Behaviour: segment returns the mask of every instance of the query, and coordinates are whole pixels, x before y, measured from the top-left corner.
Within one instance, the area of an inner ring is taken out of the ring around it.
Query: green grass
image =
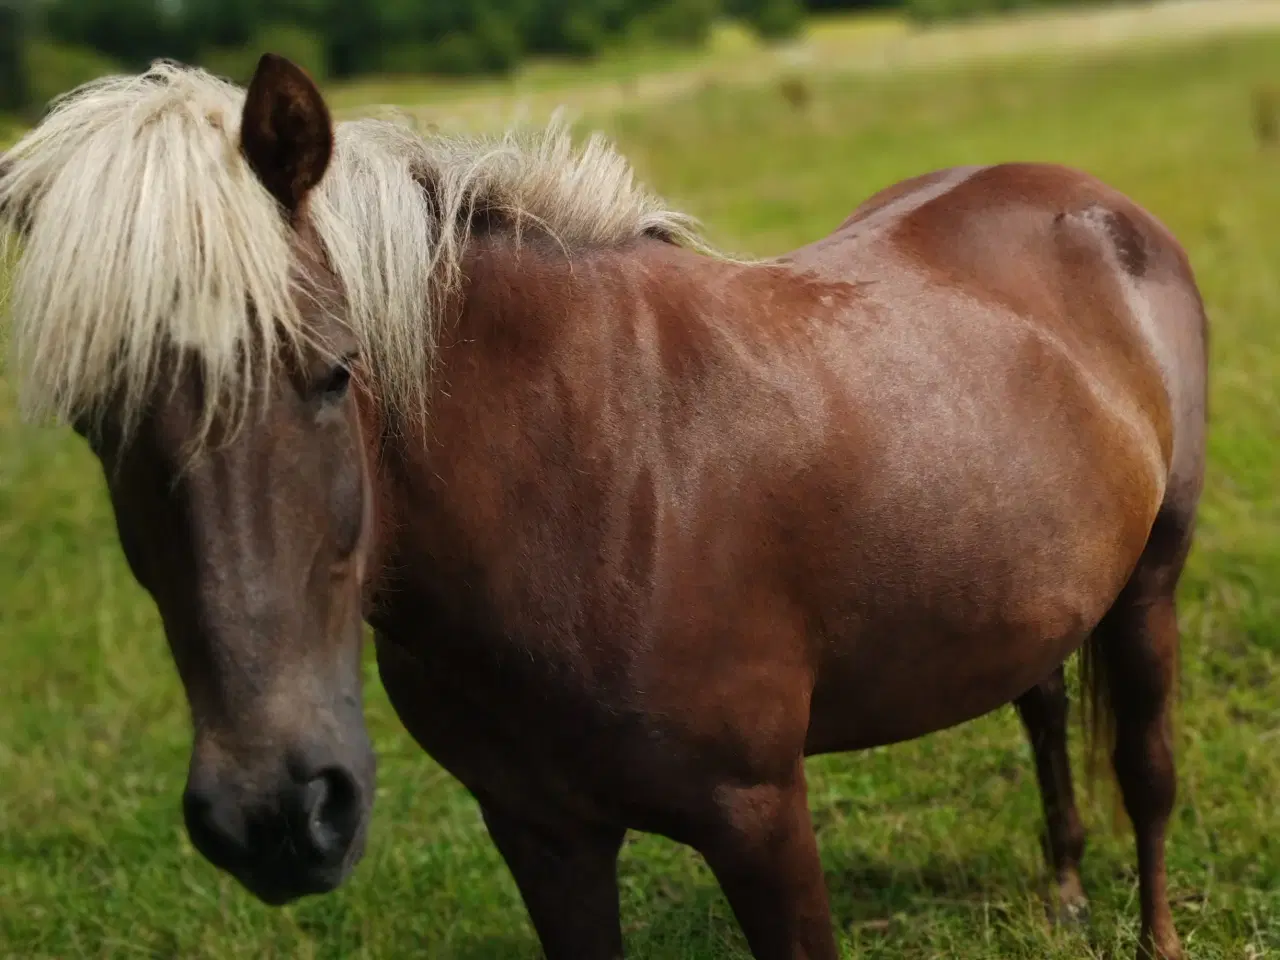
[[[1280,78],[1280,36],[1261,36],[1158,53],[1109,54],[1069,64],[1022,63],[860,79],[814,80],[809,110],[792,111],[774,89],[705,89],[655,108],[602,118],[652,184],[706,221],[716,242],[764,255],[819,237],[876,188],[936,166],[1017,158],[1062,161],[1092,170],[1154,211],[1181,237],[1199,274],[1213,324],[1211,462],[1199,537],[1182,589],[1184,645],[1180,746],[1181,794],[1168,852],[1178,928],[1196,960],[1257,960],[1280,952],[1280,220],[1280,150],[1260,150],[1251,129],[1251,90]],[[382,766],[369,856],[343,891],[282,910],[265,909],[190,851],[178,812],[188,750],[187,709],[152,608],[123,565],[95,464],[73,435],[19,425],[0,385],[0,957],[289,957],[505,960],[539,955],[516,892],[465,794],[409,742],[370,673],[368,720]],[[840,935],[847,957],[988,960],[1132,956],[1137,916],[1133,850],[1127,830],[1111,831],[1106,803],[1086,806],[1092,838],[1084,869],[1095,912],[1087,934],[1052,934],[1042,920],[1039,800],[1027,745],[1011,708],[962,727],[898,747],[812,761],[811,798]],[[630,956],[679,960],[746,957],[741,939],[707,870],[691,852],[655,838],[637,837],[624,850],[621,873]]]

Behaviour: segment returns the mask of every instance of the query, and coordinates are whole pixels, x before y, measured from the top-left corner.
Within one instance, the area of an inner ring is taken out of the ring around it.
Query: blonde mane
[[[165,375],[163,353],[170,343],[188,348],[201,367],[206,403],[203,438],[216,413],[236,418],[271,371],[282,348],[308,340],[292,230],[238,148],[244,90],[198,69],[160,61],[142,75],[99,79],[62,98],[43,121],[6,154],[0,172],[0,211],[20,211],[25,229],[13,272],[8,309],[20,400],[26,416],[72,420],[100,411],[109,399],[129,429]],[[425,414],[441,314],[458,287],[474,212],[496,212],[518,232],[536,226],[567,247],[618,244],[648,233],[703,249],[688,217],[668,211],[636,183],[627,162],[598,135],[576,150],[568,131],[556,122],[538,136],[505,135],[494,139],[427,138],[392,120],[355,120],[337,125],[333,162],[307,209],[345,296],[345,320],[362,347],[377,394],[390,411],[415,419]]]

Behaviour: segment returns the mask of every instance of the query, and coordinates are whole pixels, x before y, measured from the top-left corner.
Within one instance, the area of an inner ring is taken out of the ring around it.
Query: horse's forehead
[[[178,474],[189,475],[203,464],[220,463],[225,467],[260,445],[261,440],[272,435],[279,421],[271,412],[271,406],[261,406],[261,397],[255,399],[244,417],[233,420],[220,411],[209,409],[210,395],[201,384],[201,371],[198,364],[185,363],[176,369],[172,379],[156,386],[132,439],[143,441],[140,448],[145,455],[158,458],[158,462]],[[208,416],[213,418],[206,431],[204,424]]]
[[[341,282],[330,261],[328,253],[320,233],[309,217],[301,217],[295,224],[292,240],[295,269],[295,297],[299,298],[300,313],[314,326],[322,329],[344,326],[345,298]]]

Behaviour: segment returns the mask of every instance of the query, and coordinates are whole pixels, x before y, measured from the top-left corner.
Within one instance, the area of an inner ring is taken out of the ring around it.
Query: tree
[[[535,0],[524,7],[521,30],[527,49],[534,53],[586,57],[594,55],[603,47],[607,34],[600,4],[591,0]]]
[[[72,46],[110,56],[127,68],[138,68],[159,55],[200,63],[239,80],[267,43],[288,46],[279,53],[303,53],[313,74],[341,78],[377,72],[423,72],[461,74],[509,72],[526,55],[590,57],[631,36],[692,46],[706,41],[725,0],[0,0],[4,3],[45,3],[50,36],[58,46]],[[803,0],[741,0],[764,10],[756,29],[771,36],[789,32],[790,17]]]
[[[703,44],[710,36],[719,8],[718,0],[659,0],[654,9],[640,19],[648,25],[653,36],[660,41],[677,45],[696,46]]]
[[[144,67],[157,57],[185,58],[193,54],[195,50],[179,27],[170,5],[153,0],[51,0],[46,9],[46,23],[51,37],[60,43],[95,50],[134,68]]]
[[[260,15],[268,5],[257,0],[183,0],[180,17],[180,28],[187,46],[191,49],[199,51],[211,48],[240,47],[249,42],[260,22]]]
[[[30,93],[25,52],[27,19],[24,12],[18,8],[18,0],[0,0],[0,110],[17,112],[25,110],[30,104]]]
[[[804,19],[804,9],[801,0],[732,0],[729,12],[740,17],[752,27],[756,33],[767,40],[781,40],[795,35],[802,28]]]
[[[325,0],[325,28],[326,50],[330,75],[337,77],[346,77],[379,69],[382,44],[382,12],[378,0],[363,0],[357,3],[350,0]]]
[[[903,5],[902,0],[805,0],[805,5],[809,10],[816,11],[876,8],[899,7]]]

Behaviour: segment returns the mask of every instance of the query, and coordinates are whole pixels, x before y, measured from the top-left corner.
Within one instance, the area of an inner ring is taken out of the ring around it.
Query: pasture
[[[776,254],[827,232],[874,189],[935,167],[1012,159],[1058,161],[1088,169],[1154,211],[1182,240],[1195,267],[1212,323],[1210,466],[1198,540],[1182,589],[1183,650],[1179,723],[1180,798],[1168,845],[1174,915],[1191,958],[1257,960],[1280,952],[1280,350],[1280,143],[1259,144],[1254,100],[1280,81],[1280,32],[1152,49],[1108,50],[1067,59],[938,65],[896,73],[806,76],[803,97],[786,97],[775,78],[755,87],[707,80],[660,102],[614,105],[587,120],[613,134],[648,183],[703,220],[714,242],[752,255]],[[265,908],[193,853],[183,830],[179,804],[189,749],[186,705],[151,605],[124,567],[95,461],[71,432],[20,425],[0,381],[0,958],[130,957],[535,958],[538,949],[517,894],[467,795],[404,734],[370,670],[368,716],[381,767],[371,848],[351,883],[338,893],[278,911]],[[1084,932],[1050,931],[1043,918],[1044,867],[1038,841],[1042,818],[1029,747],[1011,707],[960,728],[895,748],[810,761],[810,795],[839,934],[850,958],[1063,958],[1131,956],[1138,917],[1128,823],[1115,830],[1106,791],[1083,803],[1091,838],[1083,867],[1094,916]],[[631,957],[682,960],[746,957],[741,938],[711,875],[693,853],[661,840],[636,836],[622,853],[623,914]]]

